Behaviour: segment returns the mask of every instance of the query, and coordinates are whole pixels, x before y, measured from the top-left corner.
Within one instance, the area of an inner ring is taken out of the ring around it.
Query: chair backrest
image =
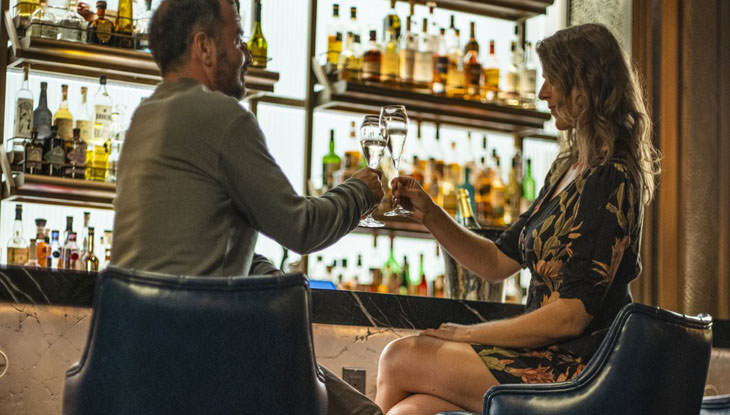
[[[712,321],[709,316],[686,316],[636,303],[625,306],[616,318],[596,353],[581,374],[573,381],[556,384],[536,385],[521,385],[515,388],[497,386],[489,390],[485,396],[485,414],[518,413],[543,414],[547,413],[576,414],[650,414],[695,415],[699,413],[711,349]]]
[[[704,397],[701,407],[700,415],[730,415],[730,395],[721,395],[719,396],[710,396]]]
[[[273,277],[191,277],[129,272],[111,268],[100,274],[96,287],[93,314],[87,346],[79,363],[68,370],[63,401],[64,415],[195,414],[322,414],[326,412],[326,392],[315,364],[312,341],[310,292],[304,275]]]

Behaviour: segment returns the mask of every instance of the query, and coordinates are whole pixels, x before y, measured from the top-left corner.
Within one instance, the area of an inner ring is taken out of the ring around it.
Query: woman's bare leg
[[[427,336],[410,336],[391,342],[384,350],[380,358],[378,372],[376,402],[385,413],[412,394],[427,394],[468,410],[478,412],[482,406],[482,398],[488,387],[499,384],[469,344],[447,341]]]
[[[442,399],[430,395],[422,394],[413,394],[398,403],[387,412],[387,415],[396,415],[433,414],[444,411],[463,411],[464,409]]]

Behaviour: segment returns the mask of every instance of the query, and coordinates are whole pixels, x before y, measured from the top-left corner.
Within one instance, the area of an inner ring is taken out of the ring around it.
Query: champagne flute
[[[385,129],[387,140],[387,145],[390,152],[395,170],[395,177],[399,176],[399,165],[404,149],[408,128],[408,117],[404,105],[389,105],[381,108],[380,117],[380,123]],[[411,212],[401,206],[398,200],[396,206],[393,210],[386,212],[384,216],[409,216]]]
[[[372,115],[366,115],[363,120],[360,127],[360,142],[364,156],[369,168],[378,169],[385,151],[386,141],[384,137],[384,132],[378,116]],[[373,218],[371,213],[359,222],[359,226],[366,227],[383,227],[385,224]]]

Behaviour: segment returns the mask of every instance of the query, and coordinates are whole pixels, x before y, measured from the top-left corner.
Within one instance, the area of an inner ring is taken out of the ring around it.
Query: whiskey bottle
[[[88,236],[84,238],[88,239],[88,250],[85,256],[84,261],[84,270],[90,272],[94,272],[99,270],[99,261],[94,251],[94,227],[88,227]]]
[[[59,39],[74,42],[86,42],[86,32],[85,27],[86,23],[83,18],[77,13],[77,4],[76,0],[67,0],[67,12],[62,18],[59,24],[60,25],[59,32]]]
[[[23,231],[22,224],[22,204],[16,204],[15,219],[13,226],[13,236],[9,239],[7,247],[7,265],[24,265],[28,260],[28,243],[22,236]]]
[[[418,50],[415,57],[414,77],[416,86],[423,88],[431,89],[434,75],[434,52],[432,49],[432,43],[431,38],[428,33],[428,21],[425,17],[422,21],[421,33],[419,40]]]
[[[418,47],[418,39],[415,33],[411,32],[411,20],[412,16],[407,16],[405,30],[402,36],[399,54],[399,75],[400,81],[404,86],[409,87],[414,83],[414,67],[416,51]]]
[[[52,114],[47,105],[47,82],[40,82],[41,90],[38,105],[33,113],[33,127],[37,129],[39,139],[43,140],[50,136],[52,123]]]
[[[254,0],[254,27],[252,35],[248,43],[248,49],[250,50],[253,59],[252,66],[258,68],[266,68],[268,59],[267,48],[267,42],[263,34],[261,26],[261,0]]]
[[[486,58],[483,65],[484,77],[482,89],[482,98],[487,101],[493,101],[497,98],[499,91],[499,83],[500,73],[499,64],[495,52],[495,41],[492,39],[489,44],[489,53]]]
[[[16,95],[14,130],[13,136],[16,138],[30,138],[33,125],[33,96],[29,84],[29,66],[27,63],[24,67],[24,79],[20,89]]]
[[[115,40],[114,44],[118,47],[124,48],[133,49],[135,45],[134,37],[133,8],[132,0],[119,0],[118,5],[118,11],[114,28],[114,34]]]
[[[107,2],[103,0],[96,1],[97,13],[96,19],[90,22],[87,26],[87,42],[89,43],[107,46],[111,46],[114,40],[113,36],[115,31],[113,23],[108,19],[105,16],[107,6]]]
[[[470,38],[465,48],[464,59],[464,69],[466,89],[465,97],[471,99],[479,99],[481,96],[481,86],[482,68],[478,58],[479,50],[479,45],[475,37],[475,22],[470,22]]]
[[[382,56],[381,50],[376,40],[376,31],[372,29],[369,33],[369,46],[367,50],[364,54],[362,79],[367,81],[380,82],[380,71]]]
[[[384,45],[388,40],[388,36],[392,30],[395,39],[400,39],[401,33],[401,21],[396,12],[395,7],[396,0],[390,0],[390,9],[388,13],[385,17],[383,21],[383,41]]]
[[[382,58],[380,68],[380,82],[387,83],[392,85],[396,83],[398,79],[399,65],[399,51],[397,39],[395,31],[391,28],[388,34],[388,39],[383,48]]]
[[[449,57],[446,46],[445,28],[440,28],[437,43],[438,47],[435,51],[434,56],[435,61],[433,79],[432,90],[434,94],[445,94],[449,64]]]
[[[73,117],[69,110],[68,95],[68,85],[64,84],[61,86],[62,92],[62,98],[58,109],[54,115],[54,119],[53,121],[57,128],[57,133],[60,138],[65,141],[70,141],[73,137]]]
[[[37,130],[34,128],[31,134],[31,140],[25,145],[25,172],[29,174],[38,174],[42,173],[43,161],[43,144],[38,138]]]
[[[339,62],[339,56],[342,51],[343,33],[339,13],[339,4],[334,3],[333,6],[333,15],[327,30],[328,35],[327,62],[332,65],[337,66]]]
[[[326,190],[330,189],[334,187],[334,173],[341,168],[341,159],[335,152],[334,129],[330,130],[329,149],[329,153],[325,154],[322,160],[323,164],[323,185]]]

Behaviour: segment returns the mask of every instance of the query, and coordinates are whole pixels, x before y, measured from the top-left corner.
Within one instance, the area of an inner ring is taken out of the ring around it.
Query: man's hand
[[[422,335],[429,336],[451,341],[468,343],[472,341],[470,335],[470,326],[453,323],[442,323],[438,329],[426,329],[419,334]]]
[[[365,168],[355,173],[352,177],[359,180],[363,182],[367,185],[371,192],[375,200],[375,205],[377,205],[383,197],[384,195],[383,189],[381,181],[382,172],[374,169],[369,168]]]
[[[402,206],[412,212],[411,217],[421,223],[424,223],[424,219],[433,211],[436,206],[430,196],[426,193],[418,182],[411,177],[405,176],[400,176],[392,179],[391,184],[394,197],[398,199]]]

